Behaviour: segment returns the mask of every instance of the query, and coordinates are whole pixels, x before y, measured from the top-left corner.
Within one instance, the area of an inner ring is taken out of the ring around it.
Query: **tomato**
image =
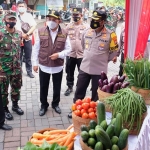
[[[72,108],[72,111],[76,110],[76,104],[73,104],[71,110]]]
[[[87,113],[88,112],[84,109],[81,110],[81,116],[83,113]]]
[[[82,106],[82,108],[87,110],[89,108],[90,104],[88,103],[83,103]]]
[[[77,105],[82,105],[82,100],[78,99],[75,103]]]
[[[96,112],[96,106],[94,109],[94,112]]]
[[[81,114],[80,110],[75,110],[74,112],[76,116],[81,116]]]
[[[96,116],[94,112],[90,112],[89,114],[89,118],[92,119],[96,118]]]
[[[96,106],[96,102],[92,101],[90,103],[90,107],[93,108],[97,107]]]
[[[89,117],[87,113],[83,113],[82,116],[82,118],[87,119],[89,118],[87,117]]]
[[[82,108],[82,106],[81,105],[77,105],[76,108],[77,110],[81,110]]]
[[[85,97],[87,98],[84,98],[84,102],[89,103],[91,102],[91,99],[89,97]]]
[[[94,109],[93,108],[89,108],[88,111],[89,112],[87,113],[94,112]]]

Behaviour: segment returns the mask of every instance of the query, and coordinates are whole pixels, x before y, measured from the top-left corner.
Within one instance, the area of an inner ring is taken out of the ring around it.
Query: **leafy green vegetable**
[[[27,142],[24,148],[22,149],[18,148],[17,150],[67,150],[67,147],[63,146],[59,146],[57,143],[51,144],[49,144],[45,141],[44,141],[41,147],[35,145],[30,142]]]
[[[128,82],[129,81],[131,86],[133,86],[145,89],[150,89],[150,79],[149,81],[150,75],[150,63],[148,59],[146,59],[134,60],[134,61],[128,58],[125,62],[123,66],[124,66],[124,70],[128,78]]]

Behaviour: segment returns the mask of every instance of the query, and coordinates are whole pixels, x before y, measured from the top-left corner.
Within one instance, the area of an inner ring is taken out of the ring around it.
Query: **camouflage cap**
[[[50,16],[54,17],[58,19],[62,18],[61,17],[59,12],[55,10],[51,10],[53,11],[49,11],[48,15],[46,15],[46,17],[50,17]]]
[[[79,8],[77,7],[72,9],[72,14],[77,14],[82,13],[82,8]]]
[[[4,17],[11,18],[17,18],[16,13],[17,12],[10,11],[6,11]]]

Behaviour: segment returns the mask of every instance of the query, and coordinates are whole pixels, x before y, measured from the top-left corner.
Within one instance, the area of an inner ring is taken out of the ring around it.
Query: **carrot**
[[[73,132],[72,131],[69,135],[69,136],[64,145],[64,146],[68,146],[69,144],[70,143],[71,143],[75,136],[75,133]]]
[[[74,126],[72,123],[67,129],[68,130],[72,129]]]
[[[48,134],[55,134],[58,133],[56,134],[60,133],[58,134],[63,133],[68,133],[70,131],[68,130],[53,130],[48,132],[50,133]]]
[[[33,138],[38,138],[39,139],[49,137],[49,135],[45,135],[38,133],[33,133],[33,136],[32,134]]]
[[[73,148],[74,141],[73,141],[67,146],[67,150],[72,150]]]
[[[31,143],[36,145],[40,145],[45,141],[43,140],[37,140],[36,138],[32,138],[30,141]]]

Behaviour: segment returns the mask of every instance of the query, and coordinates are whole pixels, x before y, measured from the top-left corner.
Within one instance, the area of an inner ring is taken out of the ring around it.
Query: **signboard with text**
[[[63,4],[63,0],[47,0],[47,6],[50,7],[63,7],[64,5]]]

